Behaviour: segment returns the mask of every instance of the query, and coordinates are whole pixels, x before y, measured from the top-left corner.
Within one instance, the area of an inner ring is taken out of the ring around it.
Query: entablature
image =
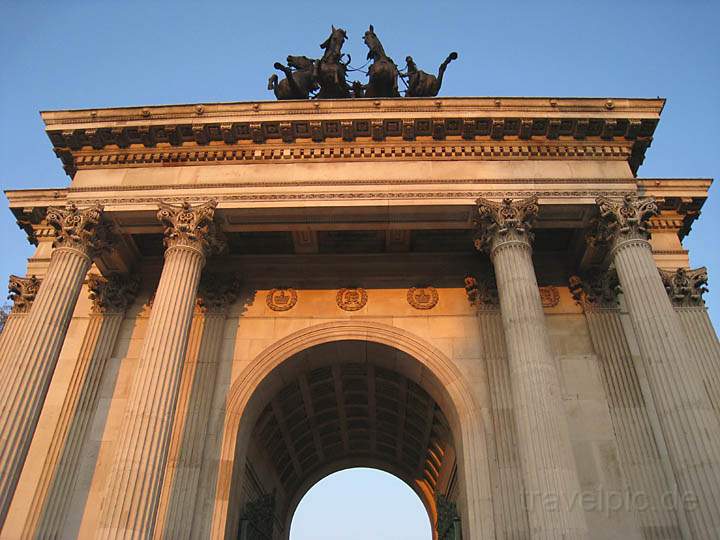
[[[76,170],[187,165],[362,161],[367,160],[444,160],[460,161],[557,159],[626,161],[635,174],[650,144],[665,100],[661,99],[532,98],[441,98],[366,99],[227,103],[137,107],[42,112],[49,137],[68,174],[73,177]]]

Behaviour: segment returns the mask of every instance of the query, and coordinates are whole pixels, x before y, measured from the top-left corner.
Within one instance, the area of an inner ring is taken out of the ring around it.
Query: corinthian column
[[[182,369],[201,271],[210,252],[221,248],[222,244],[215,232],[213,220],[216,201],[192,207],[187,202],[180,206],[161,204],[157,217],[165,227],[165,260],[127,405],[123,422],[123,432],[118,444],[100,514],[100,536],[104,538],[148,538],[152,536],[166,464]]]
[[[626,196],[621,202],[602,197],[596,199],[600,209],[597,238],[609,244],[611,258],[616,268],[630,317],[638,339],[641,355],[646,366],[650,390],[657,408],[661,430],[666,441],[670,460],[683,500],[675,502],[681,505],[692,505],[687,514],[692,535],[696,538],[717,538],[720,533],[720,427],[708,399],[699,370],[691,358],[689,346],[678,317],[671,304],[655,263],[648,239],[647,220],[659,212],[654,200]]]
[[[9,297],[13,303],[11,311],[0,334],[0,358],[3,362],[0,366],[0,384],[6,384],[7,378],[4,374],[4,370],[7,365],[12,365],[12,361],[8,361],[5,357],[5,351],[7,347],[12,346],[18,342],[25,326],[25,320],[39,289],[41,281],[33,275],[28,278],[11,275],[8,283]]]
[[[1,361],[5,381],[0,392],[0,525],[3,523],[40,414],[41,409],[82,284],[94,256],[107,247],[107,228],[102,222],[102,207],[97,206],[82,210],[70,204],[66,209],[49,208],[45,220],[56,229],[54,248],[46,274],[24,323],[27,330],[4,343]]]
[[[88,278],[88,285],[92,306],[89,322],[54,432],[40,473],[40,477],[23,531],[23,537],[55,538],[60,535],[77,477],[77,466],[83,441],[92,416],[95,412],[100,384],[106,362],[110,358],[125,311],[135,298],[139,284],[139,278],[114,274],[106,278],[92,273]]]
[[[495,271],[507,352],[521,463],[526,494],[530,534],[531,538],[586,538],[587,532],[583,510],[579,503],[580,489],[560,392],[559,379],[551,350],[531,255],[531,223],[538,211],[536,197],[518,201],[504,200],[500,204],[478,198],[478,235],[475,242],[477,248],[489,252]]]

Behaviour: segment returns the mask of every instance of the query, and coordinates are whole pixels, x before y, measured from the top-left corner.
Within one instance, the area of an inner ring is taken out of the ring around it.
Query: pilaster
[[[224,328],[229,306],[235,302],[240,291],[241,281],[237,276],[207,273],[201,277],[195,313],[191,327],[187,355],[184,363],[168,458],[156,525],[156,535],[166,538],[180,538],[191,530],[210,413]]]
[[[213,223],[216,201],[211,201],[195,206],[185,203],[180,206],[161,204],[157,216],[164,226],[165,248],[165,259],[136,373],[134,377],[123,421],[124,433],[115,455],[101,509],[99,536],[103,538],[144,538],[152,536],[166,467],[183,363],[186,354],[189,332],[201,271],[207,256],[222,249],[223,242]]]
[[[516,201],[505,199],[500,203],[478,198],[478,235],[475,242],[477,248],[489,252],[495,272],[506,346],[525,491],[530,533],[531,538],[586,538],[588,533],[582,506],[575,503],[580,490],[569,434],[561,399],[558,373],[550,347],[537,281],[531,256],[532,222],[538,211],[537,197]]]
[[[712,407],[720,420],[720,344],[703,299],[703,295],[707,290],[707,272],[705,267],[696,269],[679,268],[673,271],[660,270],[660,274],[671,302],[679,318],[686,335],[691,354],[697,365]]]
[[[0,391],[0,410],[4,411],[0,418],[0,525],[4,520],[26,455],[36,426],[45,397],[83,281],[93,259],[109,247],[109,230],[102,218],[102,207],[98,205],[81,210],[72,204],[64,208],[48,208],[46,220],[56,231],[50,263],[32,306],[26,317],[25,325],[28,330],[6,344],[0,362],[7,367],[2,371],[7,381]]]
[[[644,369],[642,365],[636,365],[621,321],[618,298],[620,289],[617,273],[612,269],[606,271],[594,270],[583,276],[571,276],[569,286],[572,296],[582,306],[598,361],[599,368],[617,444],[621,468],[627,481],[626,489],[629,495],[630,511],[636,515],[643,538],[679,538],[690,537],[684,510],[667,504],[667,494],[677,494],[677,487],[673,473],[663,459],[667,452],[666,444],[658,427],[657,416],[652,398],[643,388],[646,375],[638,371]]]
[[[679,319],[670,302],[654,261],[649,241],[648,220],[659,212],[653,199],[643,199],[627,196],[619,202],[600,196],[597,201],[600,211],[597,233],[609,246],[611,260],[616,267],[631,320],[636,333],[649,382],[649,390],[657,408],[660,426],[667,445],[669,457],[679,488],[679,505],[694,507],[687,513],[691,535],[697,538],[716,538],[720,532],[720,426],[703,386],[702,378],[690,355],[691,350]]]
[[[96,410],[99,387],[106,363],[111,355],[126,308],[132,303],[138,290],[139,278],[114,274],[106,278],[95,274],[90,274],[87,281],[92,307],[89,322],[52,437],[23,530],[23,537],[53,538],[60,536],[77,477],[77,469],[81,448],[91,419]]]
[[[4,374],[4,368],[12,363],[5,358],[5,349],[13,344],[18,342],[21,337],[25,327],[25,320],[39,289],[42,280],[39,279],[34,275],[25,278],[18,276],[10,275],[8,285],[9,297],[13,303],[13,305],[5,323],[2,333],[0,333],[0,359],[5,359],[0,365],[0,381],[6,381],[7,377]]]

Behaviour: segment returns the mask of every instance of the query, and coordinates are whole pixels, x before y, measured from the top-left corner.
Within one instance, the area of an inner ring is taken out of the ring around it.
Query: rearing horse
[[[329,38],[319,46],[324,50],[323,57],[318,61],[316,71],[316,77],[320,87],[320,91],[317,96],[319,98],[345,98],[350,97],[350,88],[347,83],[346,78],[347,66],[351,60],[348,54],[348,63],[341,62],[343,54],[341,50],[344,42],[348,38],[344,29],[332,26]]]
[[[398,76],[399,72],[397,66],[391,58],[387,56],[379,39],[375,33],[371,24],[365,33],[363,39],[369,50],[367,57],[368,60],[372,59],[373,63],[369,68],[368,73],[369,81],[366,87],[365,97],[400,97],[398,86]]]

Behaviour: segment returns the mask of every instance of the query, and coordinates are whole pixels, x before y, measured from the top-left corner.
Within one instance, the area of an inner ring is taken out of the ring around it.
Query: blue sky
[[[368,24],[373,24],[388,53],[399,61],[410,53],[422,69],[433,72],[451,49],[460,52],[460,59],[448,68],[442,95],[537,96],[666,97],[668,102],[640,175],[646,177],[714,177],[720,173],[720,154],[714,139],[720,120],[720,3],[697,0],[570,1],[460,2],[416,1],[314,2],[136,2],[88,1],[39,2],[27,1],[0,1],[0,156],[0,187],[7,189],[67,186],[69,181],[52,151],[38,114],[38,110],[174,103],[272,99],[265,85],[273,63],[292,53],[316,56],[333,23],[348,30],[347,49],[357,66],[367,53],[361,38]],[[339,489],[331,489],[344,475],[320,483],[312,493],[312,508],[300,507],[324,525],[329,538],[366,539],[359,526],[369,518],[359,512],[348,518],[349,487],[358,485],[380,509],[396,508],[395,519],[385,522],[385,538],[428,539],[428,532],[403,537],[410,521],[424,523],[420,505],[400,506],[401,499],[415,496],[386,475],[352,471]],[[711,292],[707,297],[716,326],[720,318],[720,189],[716,184],[685,246],[691,250],[691,265],[709,267]],[[0,276],[25,272],[25,259],[33,252],[17,228],[3,197],[0,203]],[[292,540],[318,539],[321,531],[302,528]]]

